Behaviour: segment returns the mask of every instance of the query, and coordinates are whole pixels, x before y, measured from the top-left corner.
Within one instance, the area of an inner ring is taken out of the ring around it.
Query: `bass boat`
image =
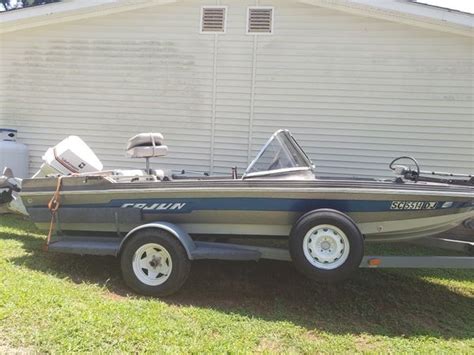
[[[120,170],[79,173],[82,162],[75,168],[72,163],[58,160],[75,173],[61,177],[60,195],[61,201],[57,215],[61,232],[87,232],[126,233],[141,224],[151,221],[167,221],[178,225],[191,235],[288,236],[296,221],[307,212],[323,208],[337,210],[347,215],[355,222],[367,241],[390,241],[423,237],[451,229],[474,216],[474,185],[472,176],[447,174],[446,178],[435,178],[431,171],[426,178],[414,158],[402,157],[392,162],[389,167],[399,175],[395,179],[317,178],[313,164],[288,130],[280,130],[272,135],[242,176],[238,176],[235,171],[227,177],[202,175],[172,174],[163,170],[125,171]],[[22,180],[20,197],[31,218],[40,229],[49,229],[51,215],[48,205],[58,186],[58,175],[48,170],[48,176]],[[129,153],[134,157],[162,156],[168,151],[160,134],[143,134],[136,145],[129,145]],[[410,160],[416,168],[410,168],[396,163],[402,159]]]
[[[419,238],[443,232],[462,224],[472,227],[474,215],[474,178],[470,175],[422,171],[414,157],[399,157],[388,165],[397,175],[392,179],[344,178],[323,178],[317,176],[314,165],[288,130],[279,130],[273,134],[241,176],[234,167],[228,176],[213,176],[182,171],[179,175],[160,169],[150,169],[149,159],[165,155],[168,149],[161,134],[155,133],[137,135],[130,140],[127,149],[132,158],[146,158],[146,168],[142,170],[103,170],[99,160],[80,138],[72,136],[46,152],[43,165],[35,177],[18,181],[9,170],[0,179],[0,190],[3,207],[21,199],[26,212],[39,229],[49,230],[48,244],[49,250],[83,254],[115,255],[121,257],[122,271],[127,284],[142,294],[165,295],[175,291],[183,284],[189,270],[189,260],[212,258],[232,260],[257,260],[262,257],[293,261],[299,270],[314,279],[332,281],[345,278],[361,265],[366,240],[388,242]],[[272,238],[287,240],[288,248],[284,253],[244,246],[232,247],[222,242],[235,235],[244,240]],[[474,266],[471,258],[466,261],[470,267]]]

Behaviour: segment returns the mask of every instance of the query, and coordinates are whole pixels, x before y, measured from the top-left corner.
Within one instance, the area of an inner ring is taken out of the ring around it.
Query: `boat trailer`
[[[238,261],[256,261],[263,259],[286,261],[292,261],[289,250],[284,248],[267,247],[250,245],[216,242],[196,241],[192,239],[190,235],[178,226],[167,222],[156,222],[142,225],[130,231],[126,236],[122,238],[78,235],[72,236],[62,235],[59,230],[48,246],[47,251],[85,255],[112,256],[119,256],[123,246],[132,235],[140,230],[151,229],[163,230],[174,236],[184,248],[189,260],[199,260],[208,259]],[[387,256],[381,255],[373,256],[365,255],[358,267],[365,268],[457,268],[470,269],[474,268],[474,242],[449,239],[425,237],[408,242],[416,245],[454,251],[465,254],[464,256]]]

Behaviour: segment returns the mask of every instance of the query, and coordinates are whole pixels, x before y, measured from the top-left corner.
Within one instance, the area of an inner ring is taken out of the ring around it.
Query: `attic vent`
[[[248,7],[247,34],[273,34],[273,7]]]
[[[206,6],[201,8],[201,33],[225,33],[226,25],[226,12],[227,8],[222,6]]]

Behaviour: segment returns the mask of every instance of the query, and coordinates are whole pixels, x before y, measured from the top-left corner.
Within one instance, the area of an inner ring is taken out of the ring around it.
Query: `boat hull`
[[[288,237],[292,227],[303,214],[318,209],[327,208],[337,210],[351,216],[368,241],[391,241],[417,238],[442,232],[455,227],[470,218],[474,217],[474,201],[472,189],[410,184],[402,185],[391,183],[353,181],[349,182],[333,181],[290,182],[272,181],[259,182],[219,181],[158,182],[139,185],[127,184],[109,184],[101,179],[86,181],[82,178],[67,178],[61,193],[61,206],[58,213],[58,228],[65,233],[78,232],[99,232],[125,234],[137,226],[148,222],[165,221],[179,225],[190,234],[219,235],[273,236]],[[55,179],[33,179],[24,181],[22,199],[31,217],[40,229],[49,229],[51,215],[46,206],[55,189]]]

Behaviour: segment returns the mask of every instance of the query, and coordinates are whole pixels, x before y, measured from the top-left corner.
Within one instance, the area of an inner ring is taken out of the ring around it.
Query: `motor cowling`
[[[43,164],[38,172],[32,177],[41,177],[49,175],[64,175],[88,173],[100,171],[104,168],[101,162],[92,150],[80,137],[74,136],[69,136],[54,147],[49,148],[43,156]]]

